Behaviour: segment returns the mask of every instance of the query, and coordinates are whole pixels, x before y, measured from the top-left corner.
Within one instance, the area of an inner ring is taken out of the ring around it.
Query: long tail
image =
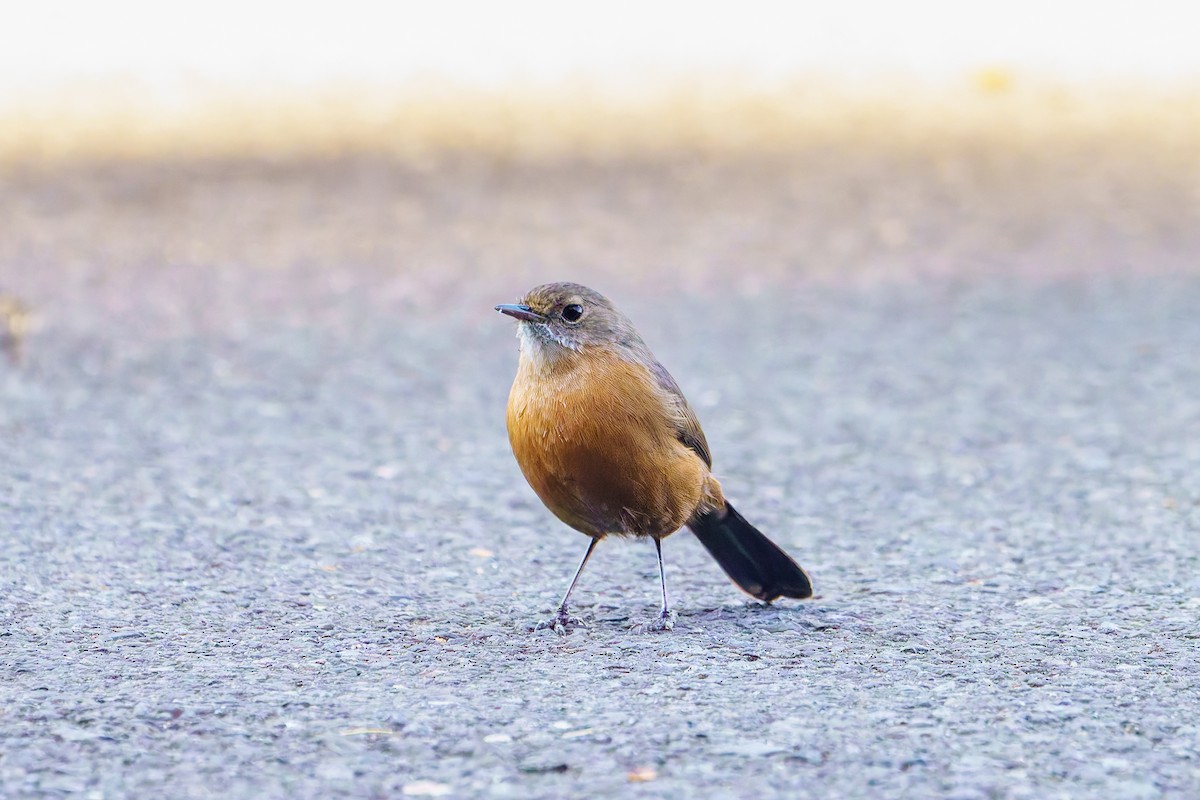
[[[723,510],[709,512],[692,520],[688,526],[733,581],[746,593],[760,600],[770,602],[781,596],[800,599],[812,597],[812,586],[808,575],[787,553],[749,523],[731,505],[727,504]]]

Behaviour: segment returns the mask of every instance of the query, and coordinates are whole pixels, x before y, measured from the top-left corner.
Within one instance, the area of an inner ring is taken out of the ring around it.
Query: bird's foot
[[[672,610],[665,610],[654,620],[647,623],[643,623],[633,626],[635,631],[641,633],[662,632],[672,630],[675,624],[677,617],[676,613]]]
[[[580,618],[569,614],[567,606],[563,605],[558,610],[554,617],[537,624],[534,629],[539,630],[549,629],[562,636],[566,635],[574,628],[587,628],[586,623]]]

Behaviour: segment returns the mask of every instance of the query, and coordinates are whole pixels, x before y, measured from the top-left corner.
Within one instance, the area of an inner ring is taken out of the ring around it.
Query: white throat
[[[575,344],[555,336],[546,326],[528,322],[523,322],[517,326],[517,336],[522,357],[528,360],[536,369],[542,369],[556,363],[563,357],[573,353],[578,349]]]

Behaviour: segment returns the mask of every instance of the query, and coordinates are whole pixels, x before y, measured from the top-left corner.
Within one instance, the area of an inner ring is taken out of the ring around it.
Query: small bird
[[[507,426],[511,447],[523,474],[540,499],[560,520],[590,537],[590,543],[553,619],[538,625],[562,633],[583,622],[569,613],[570,595],[598,542],[609,535],[650,537],[656,546],[662,591],[662,612],[648,629],[671,630],[675,618],[668,601],[660,540],[687,525],[738,587],[751,596],[768,603],[780,597],[807,598],[813,594],[810,579],[791,557],[743,518],[723,497],[721,486],[711,472],[712,458],[703,430],[673,377],[655,358],[630,321],[601,294],[580,284],[561,282],[535,287],[517,304],[500,304],[494,309],[518,320],[519,365],[507,404]]]

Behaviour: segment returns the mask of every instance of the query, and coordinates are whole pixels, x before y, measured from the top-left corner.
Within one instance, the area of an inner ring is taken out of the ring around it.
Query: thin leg
[[[669,605],[665,577],[665,568],[662,555],[661,539],[654,539],[657,553],[662,593],[662,600],[661,617],[666,618],[669,614]]]
[[[590,543],[586,552],[576,571],[572,580],[562,599],[556,614],[552,619],[538,624],[536,629],[552,628],[556,633],[565,634],[571,625],[584,625],[583,621],[579,618],[570,616],[568,610],[568,602],[580,576],[595,547],[600,540],[599,538],[593,538]]]
[[[665,568],[662,556],[661,539],[654,538],[658,560],[662,593],[662,608],[659,617],[651,624],[635,626],[639,629],[647,631],[663,631],[672,629],[675,622],[675,614],[670,610],[665,578]]]
[[[581,574],[595,547],[600,540],[599,538],[593,538],[590,542],[587,550],[577,569],[571,582],[560,603],[560,612],[565,613],[568,606],[568,601],[570,596],[574,589]]]

